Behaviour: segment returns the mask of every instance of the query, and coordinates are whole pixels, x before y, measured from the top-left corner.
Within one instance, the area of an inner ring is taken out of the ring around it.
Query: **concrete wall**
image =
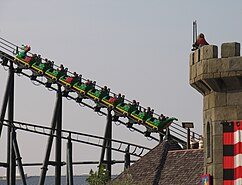
[[[221,122],[225,121],[242,120],[242,58],[240,55],[240,44],[235,42],[231,43],[223,43],[221,46],[221,58],[218,58],[218,47],[213,45],[208,45],[201,48],[190,54],[190,59],[189,63],[190,69],[190,85],[203,95],[203,123],[204,145],[204,173],[208,173],[212,175],[214,185],[219,185],[223,184],[223,130]]]

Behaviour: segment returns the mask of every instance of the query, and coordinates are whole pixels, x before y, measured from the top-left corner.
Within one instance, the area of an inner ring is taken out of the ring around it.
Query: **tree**
[[[131,174],[126,174],[124,178],[123,179],[119,179],[115,180],[115,178],[113,181],[109,181],[108,172],[105,167],[104,165],[100,165],[99,174],[97,170],[95,173],[92,169],[91,171],[90,169],[89,176],[86,180],[90,185],[150,185],[150,183],[143,181],[135,182]]]
[[[93,170],[90,170],[89,174],[90,176],[85,180],[91,185],[106,185],[109,179],[108,175],[108,171],[106,169],[104,165],[101,165],[99,169],[99,170],[94,172]]]

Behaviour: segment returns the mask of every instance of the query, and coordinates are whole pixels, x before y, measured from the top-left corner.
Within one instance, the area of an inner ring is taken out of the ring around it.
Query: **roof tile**
[[[114,181],[123,179],[127,177],[127,175],[131,175],[133,180],[136,184],[140,184],[140,182],[146,182],[147,184],[160,185],[174,185],[191,184],[193,185],[200,184],[201,175],[203,174],[203,162],[204,158],[203,149],[178,150],[169,151],[170,149],[174,149],[174,141],[168,140],[170,141],[164,141],[158,145],[152,150],[137,161],[126,170],[114,179]]]

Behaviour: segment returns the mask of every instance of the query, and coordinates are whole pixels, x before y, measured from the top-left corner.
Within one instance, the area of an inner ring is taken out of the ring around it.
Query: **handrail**
[[[78,132],[62,129],[61,132],[62,132],[61,137],[62,139],[69,140],[81,143],[95,146],[99,147],[103,147],[103,145],[98,143],[95,143],[88,141],[88,138],[92,138],[105,141],[105,139],[112,142],[112,146],[111,149],[118,152],[127,153],[126,149],[127,145],[133,148],[139,148],[143,151],[150,151],[151,149],[147,147],[123,141],[115,140],[117,139],[112,139],[104,138],[100,136],[94,135]],[[14,124],[15,125],[9,125],[9,120],[4,119],[2,123],[1,121],[0,123],[4,126],[9,127],[20,130],[34,133],[42,135],[50,136],[50,130],[54,137],[57,137],[56,133],[57,129],[54,129],[50,127],[37,125],[35,124],[26,123],[18,121],[16,121],[10,122]],[[129,153],[140,158],[141,154],[133,153]],[[81,135],[82,139],[86,137],[86,141],[82,140],[79,140]],[[117,145],[116,149],[113,145]],[[105,146],[106,148],[110,148],[111,147]],[[121,144],[124,147],[120,147]],[[8,123],[4,123],[4,122],[6,122]]]

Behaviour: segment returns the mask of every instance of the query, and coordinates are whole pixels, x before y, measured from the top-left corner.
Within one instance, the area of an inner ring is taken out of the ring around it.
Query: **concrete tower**
[[[213,177],[213,185],[219,185],[223,184],[223,129],[222,122],[227,121],[242,120],[242,58],[240,55],[240,43],[232,42],[234,43],[223,43],[221,46],[221,58],[218,58],[218,47],[214,45],[208,45],[201,48],[190,54],[190,85],[203,95],[203,124],[204,146],[204,173],[209,174]]]

